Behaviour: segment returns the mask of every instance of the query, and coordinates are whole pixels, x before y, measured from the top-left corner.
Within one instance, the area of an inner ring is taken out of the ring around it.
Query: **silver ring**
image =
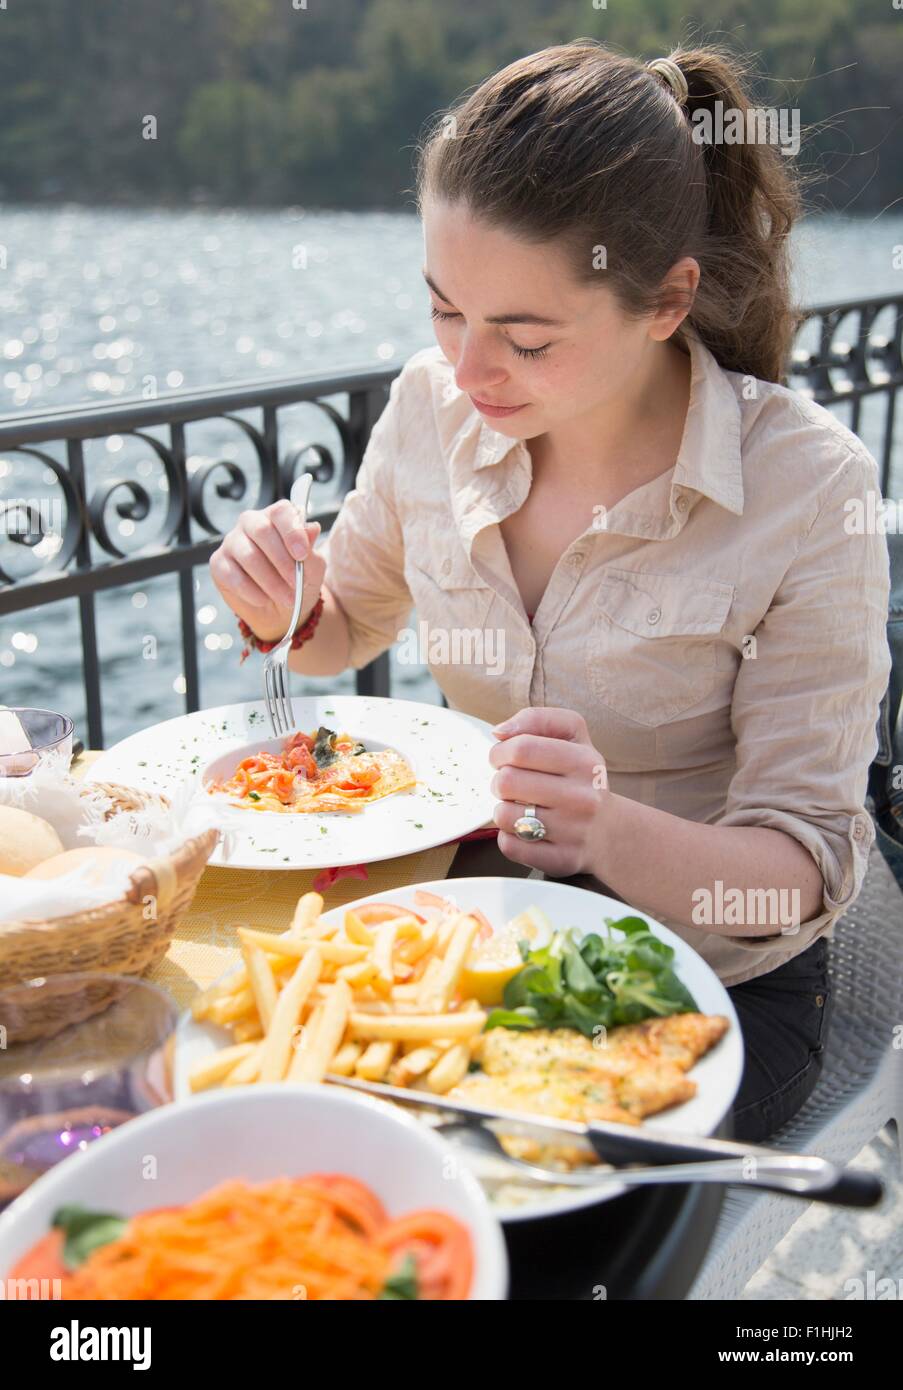
[[[544,839],[547,833],[546,825],[536,816],[536,806],[527,806],[523,817],[518,818],[513,825],[514,833],[524,841],[538,841]]]

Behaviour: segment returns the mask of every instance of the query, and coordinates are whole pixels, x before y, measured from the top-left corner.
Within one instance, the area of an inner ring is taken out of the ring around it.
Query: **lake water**
[[[224,382],[401,365],[412,353],[434,341],[423,277],[420,221],[411,213],[390,214],[218,211],[132,211],[8,206],[0,209],[0,412],[29,414],[74,403],[105,403],[147,393],[215,386]],[[184,710],[175,577],[166,577],[97,596],[106,744]],[[797,290],[806,304],[902,291],[903,271],[893,269],[894,248],[903,244],[903,213],[875,219],[817,218],[803,223],[796,236]],[[47,704],[71,714],[86,740],[77,607],[69,600],[0,619],[0,703]],[[223,607],[206,571],[196,571],[202,705],[260,697],[259,659],[238,666],[240,643],[232,615]],[[130,552],[155,533],[165,501],[160,468],[147,448],[128,438],[88,446],[89,481],[136,475],[155,496],[155,506],[145,522],[120,521],[112,505],[107,513],[117,543]],[[13,454],[0,458],[0,498],[56,495],[41,464]],[[191,457],[250,457],[235,446],[235,432],[215,422],[188,431]],[[439,693],[429,674],[393,659],[393,693],[438,703]],[[17,576],[35,567],[35,556],[2,538],[0,564]],[[303,408],[293,417],[299,440],[329,440],[315,408]],[[335,681],[294,679],[298,693],[353,692],[353,676]],[[225,527],[246,502],[218,505],[215,518]]]

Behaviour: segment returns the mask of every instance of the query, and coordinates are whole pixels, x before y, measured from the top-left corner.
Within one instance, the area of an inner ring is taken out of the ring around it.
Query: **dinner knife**
[[[662,1130],[644,1130],[612,1121],[577,1122],[476,1105],[446,1096],[328,1073],[325,1081],[408,1107],[455,1114],[473,1125],[504,1124],[505,1131],[524,1133],[550,1143],[564,1139],[588,1144],[604,1162],[617,1166],[640,1162],[656,1166],[698,1161],[741,1160],[749,1164],[750,1178],[754,1175],[756,1188],[852,1207],[873,1207],[881,1201],[885,1191],[879,1178],[873,1173],[841,1167],[815,1155],[798,1155],[762,1146]],[[768,1159],[768,1175],[756,1169],[755,1159]]]

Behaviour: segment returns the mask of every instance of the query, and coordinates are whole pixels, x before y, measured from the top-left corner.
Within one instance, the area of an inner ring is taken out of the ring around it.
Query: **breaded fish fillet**
[[[470,1073],[449,1094],[479,1104],[575,1120],[608,1119],[631,1124],[693,1097],[697,1085],[684,1073],[721,1038],[729,1025],[724,1016],[687,1013],[613,1028],[594,1042],[571,1029],[520,1031],[497,1027],[482,1035],[475,1057],[483,1070]]]

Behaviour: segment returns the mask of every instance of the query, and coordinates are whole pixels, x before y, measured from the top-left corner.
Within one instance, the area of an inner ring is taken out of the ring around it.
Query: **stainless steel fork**
[[[288,661],[292,638],[303,606],[303,562],[295,562],[295,599],[287,634],[265,657],[263,669],[266,706],[274,738],[289,734],[295,729],[295,720],[290,693],[290,675]],[[303,523],[307,523],[310,492],[314,476],[308,471],[295,480],[289,498],[301,515]]]

